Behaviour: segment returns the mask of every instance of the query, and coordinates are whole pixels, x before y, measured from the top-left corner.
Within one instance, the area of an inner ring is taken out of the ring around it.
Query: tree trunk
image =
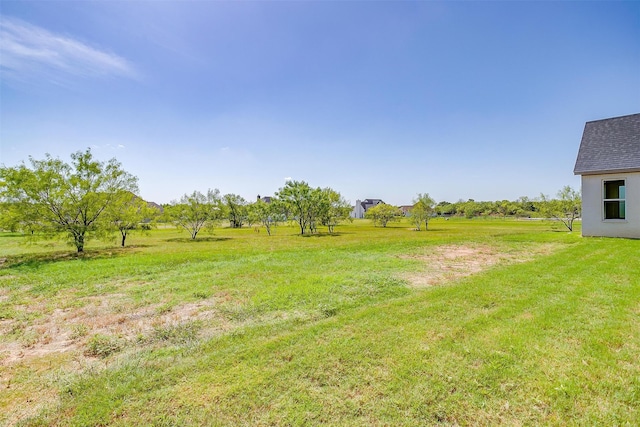
[[[126,233],[123,233],[122,235],[122,239],[121,246],[124,247],[125,247]]]
[[[75,244],[77,248],[77,252],[80,253],[82,253],[84,248],[84,235],[82,234],[80,235],[78,235],[75,239]]]

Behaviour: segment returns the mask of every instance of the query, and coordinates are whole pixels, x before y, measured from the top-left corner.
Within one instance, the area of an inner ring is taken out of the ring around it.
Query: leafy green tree
[[[399,221],[401,214],[400,210],[398,207],[383,203],[381,203],[373,207],[369,208],[365,214],[365,218],[372,219],[375,226],[386,227],[389,222],[394,221]]]
[[[336,225],[345,220],[350,220],[350,213],[352,210],[351,204],[344,199],[338,192],[330,188],[326,188],[321,191],[322,195],[322,199],[319,208],[319,214],[322,225],[327,226],[329,233],[333,233]]]
[[[306,212],[307,218],[308,229],[310,233],[317,233],[318,229],[318,223],[322,221],[322,215],[324,211],[328,209],[328,205],[329,203],[322,189],[318,187],[316,188],[312,188],[309,195],[308,208]]]
[[[545,217],[561,221],[568,230],[572,232],[574,221],[581,216],[582,202],[580,192],[575,190],[569,186],[564,186],[557,194],[557,199],[551,199],[543,194],[541,196],[541,211]]]
[[[485,208],[480,202],[476,202],[474,199],[470,199],[465,202],[462,202],[459,211],[463,213],[466,218],[471,219],[478,216],[482,215],[485,210]]]
[[[275,195],[280,201],[288,218],[296,221],[300,228],[300,233],[303,235],[312,231],[314,216],[314,206],[313,199],[318,195],[312,195],[313,190],[305,181],[288,181]]]
[[[505,200],[495,202],[495,212],[499,215],[505,218],[510,215],[516,215],[520,212],[522,212],[520,206],[516,203],[506,200]]]
[[[259,200],[247,206],[248,216],[249,221],[253,224],[259,224],[265,227],[265,229],[269,235],[271,235],[274,227],[285,220],[285,216],[279,202],[273,197],[269,203]]]
[[[411,214],[410,218],[417,231],[420,231],[423,222],[426,230],[428,229],[428,222],[435,212],[436,203],[434,199],[430,197],[428,193],[423,194],[419,193],[416,199],[413,200],[414,204],[413,208],[411,210]]]
[[[348,218],[351,211],[351,207],[338,192],[330,188],[313,188],[303,181],[290,181],[276,193],[279,206],[288,218],[296,221],[299,226],[302,235],[317,232],[318,223],[328,227],[330,234],[334,231],[335,226],[340,222]]]
[[[79,151],[71,155],[71,165],[47,154],[44,160],[29,158],[31,166],[0,167],[0,198],[1,216],[5,227],[35,235],[65,235],[76,248],[79,253],[83,251],[88,238],[105,236],[110,231],[110,223],[106,220],[104,215],[113,204],[119,202],[118,194],[125,191],[133,193],[137,192],[137,178],[123,170],[115,158],[105,163],[94,159],[90,149]]]
[[[120,192],[116,197],[116,202],[112,204],[106,213],[106,216],[114,229],[121,236],[121,247],[125,246],[126,239],[132,232],[149,230],[152,224],[151,220],[159,214],[158,210],[149,206],[144,200],[129,192]]]
[[[456,212],[456,208],[455,204],[446,201],[442,201],[437,204],[435,209],[437,214],[442,216],[445,215],[454,215]]]
[[[223,196],[223,201],[226,206],[226,210],[228,214],[229,223],[232,228],[241,228],[242,226],[248,219],[247,201],[239,195],[233,194],[227,194]]]
[[[515,203],[519,206],[519,214],[530,217],[533,213],[537,211],[534,201],[529,199],[527,196],[520,196]]]
[[[213,190],[209,189],[206,194],[196,191],[190,194],[184,194],[179,201],[172,202],[171,205],[165,208],[165,216],[179,228],[181,228],[188,232],[193,240],[195,240],[199,232],[204,229],[210,231],[225,217],[225,209],[218,189]]]

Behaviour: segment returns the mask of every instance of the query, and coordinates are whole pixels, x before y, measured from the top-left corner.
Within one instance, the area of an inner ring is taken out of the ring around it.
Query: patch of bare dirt
[[[9,289],[7,288],[0,288],[0,303],[7,301],[9,298]],[[0,281],[2,278],[2,276],[0,276]]]
[[[137,336],[149,334],[155,327],[163,325],[174,325],[216,316],[216,297],[196,302],[184,304],[166,309],[157,304],[135,309],[123,294],[112,294],[107,296],[85,298],[89,302],[78,308],[55,309],[51,314],[35,320],[28,325],[24,325],[14,320],[0,320],[0,331],[7,335],[17,331],[15,340],[4,338],[0,352],[0,366],[46,356],[52,353],[61,353],[82,349],[89,338],[98,333],[115,336],[125,339],[131,339]],[[38,309],[38,304],[28,307],[18,307],[27,312],[31,312]]]
[[[410,258],[423,260],[425,264],[424,268],[421,272],[410,273],[403,276],[409,282],[411,287],[422,288],[441,284],[478,273],[500,263],[513,262],[524,262],[530,260],[537,255],[548,254],[554,251],[557,247],[556,245],[542,245],[535,248],[523,248],[519,250],[511,250],[505,251],[500,248],[487,245],[444,245],[426,249],[424,254],[406,256]]]

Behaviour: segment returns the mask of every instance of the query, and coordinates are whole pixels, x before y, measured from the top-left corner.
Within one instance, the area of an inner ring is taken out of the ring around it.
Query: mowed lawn
[[[638,425],[640,414],[640,240],[585,238],[540,221],[435,219],[427,231],[413,232],[408,222],[377,229],[365,220],[335,228],[338,234],[300,237],[294,227],[279,227],[273,237],[249,228],[238,230],[222,228],[193,242],[175,229],[160,229],[130,238],[131,247],[122,249],[103,242],[91,242],[82,258],[59,242],[23,246],[20,235],[0,234],[0,424],[15,425],[309,425]]]

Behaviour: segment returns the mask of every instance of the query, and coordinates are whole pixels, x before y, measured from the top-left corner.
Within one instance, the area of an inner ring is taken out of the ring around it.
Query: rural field
[[[433,219],[428,231],[414,232],[408,222],[377,229],[367,219],[336,227],[336,233],[299,237],[299,229],[281,225],[271,237],[252,228],[220,228],[193,241],[172,227],[130,236],[128,248],[93,240],[79,257],[75,249],[55,240],[26,246],[18,234],[0,233],[0,424],[32,426],[156,425],[160,426],[257,425],[355,425],[360,426],[451,425],[638,425],[640,413],[640,240],[581,238],[579,230],[569,233],[548,222],[493,219]]]

